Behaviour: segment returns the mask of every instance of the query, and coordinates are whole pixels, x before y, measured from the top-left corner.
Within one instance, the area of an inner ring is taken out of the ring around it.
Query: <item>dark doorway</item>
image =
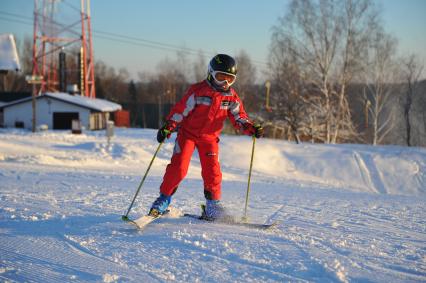
[[[77,112],[68,112],[60,113],[57,112],[53,113],[53,129],[58,130],[62,130],[71,129],[72,127],[72,120],[78,120],[79,118],[79,113]]]

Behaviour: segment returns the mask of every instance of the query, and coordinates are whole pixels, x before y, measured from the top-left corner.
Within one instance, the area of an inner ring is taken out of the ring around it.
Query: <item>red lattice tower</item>
[[[63,50],[67,50],[73,47],[79,49],[79,67],[80,79],[78,83],[81,95],[86,96],[91,98],[95,98],[95,85],[93,47],[90,14],[90,0],[80,0],[80,9],[71,4],[75,0],[34,0],[34,22],[33,45],[33,67],[32,76],[43,76],[41,83],[37,88],[37,94],[45,92],[55,92],[59,90],[59,53]]]

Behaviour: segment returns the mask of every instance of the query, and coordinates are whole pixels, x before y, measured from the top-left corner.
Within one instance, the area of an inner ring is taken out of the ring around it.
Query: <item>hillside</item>
[[[424,219],[426,194],[426,150],[422,148],[390,147],[373,147],[361,145],[298,145],[282,141],[263,139],[257,141],[249,207],[250,219],[256,222],[279,221],[278,227],[271,231],[262,231],[171,216],[161,219],[141,232],[119,219],[127,208],[157,146],[154,130],[116,129],[116,135],[108,147],[104,132],[87,132],[82,135],[72,135],[67,132],[43,132],[34,134],[23,131],[0,129],[0,279],[5,281],[64,282],[156,282],[160,281],[197,282],[275,282],[347,282],[351,281],[400,282],[421,282],[426,280],[426,223]],[[223,203],[238,218],[243,212],[252,139],[246,137],[222,136],[220,157],[223,174]],[[188,175],[173,200],[173,206],[181,212],[198,213],[200,203],[204,202],[199,160],[195,152]],[[136,217],[145,213],[157,195],[163,172],[173,150],[173,138],[162,147],[130,216]]]

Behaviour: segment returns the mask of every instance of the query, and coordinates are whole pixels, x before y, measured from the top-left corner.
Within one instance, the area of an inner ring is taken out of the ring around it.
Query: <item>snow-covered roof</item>
[[[49,97],[67,102],[81,106],[87,108],[103,112],[110,112],[117,111],[122,109],[121,105],[107,100],[95,98],[94,99],[79,95],[71,95],[66,93],[62,93],[56,92],[58,93],[45,93],[44,95]]]
[[[119,104],[102,99],[93,98],[89,98],[84,96],[76,95],[71,95],[66,93],[54,92],[48,92],[36,97],[39,99],[47,97],[58,100],[68,103],[76,105],[93,110],[101,112],[112,112],[117,111],[122,109],[121,105]],[[31,100],[33,98],[28,97],[2,105],[0,105],[1,108],[5,108],[13,105],[26,102]]]
[[[3,71],[16,70],[14,71],[20,70],[20,66],[19,59],[14,38],[12,34],[0,34],[0,70]]]

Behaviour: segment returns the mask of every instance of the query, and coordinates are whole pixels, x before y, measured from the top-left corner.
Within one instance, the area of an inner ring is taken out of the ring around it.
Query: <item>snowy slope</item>
[[[65,282],[161,282],[165,281],[192,282],[286,282],[421,282],[426,280],[426,222],[425,218],[426,182],[426,150],[421,148],[387,147],[373,147],[357,145],[298,145],[281,141],[263,139],[257,141],[249,207],[251,221],[263,222],[277,219],[280,223],[274,231],[261,231],[176,217],[163,218],[141,233],[119,219],[126,210],[157,146],[154,130],[117,129],[111,145],[107,145],[104,131],[78,135],[53,131],[34,134],[22,131],[0,129],[0,281]],[[224,178],[223,185],[224,204],[237,216],[242,216],[252,140],[248,137],[222,136],[220,156]],[[198,213],[200,204],[204,201],[199,160],[195,152],[188,175],[173,200],[173,206],[183,212]],[[173,142],[169,141],[162,148],[130,216],[135,217],[145,213],[157,195],[163,172],[173,151]]]

